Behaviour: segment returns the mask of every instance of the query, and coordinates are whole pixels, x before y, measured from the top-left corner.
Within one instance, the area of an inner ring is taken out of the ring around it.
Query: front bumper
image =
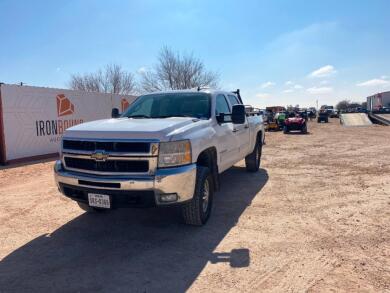
[[[290,123],[292,124],[285,124],[285,126],[286,126],[288,130],[301,130],[304,126],[304,124]]]
[[[86,202],[88,198],[88,192],[107,194],[111,196],[113,203],[113,207],[165,205],[180,203],[188,201],[192,199],[194,194],[196,178],[196,164],[172,168],[162,169],[158,169],[154,175],[148,176],[136,176],[132,177],[126,176],[101,176],[75,172],[65,170],[60,161],[56,161],[54,168],[54,174],[56,183],[60,191],[66,196],[74,200],[81,202]]]

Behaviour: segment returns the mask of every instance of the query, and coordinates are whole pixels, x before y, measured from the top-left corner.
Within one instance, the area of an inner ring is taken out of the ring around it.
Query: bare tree
[[[136,89],[136,85],[133,74],[124,70],[120,65],[112,64],[106,66],[104,70],[98,70],[97,72],[84,74],[82,75],[78,74],[72,75],[68,86],[72,89],[93,92],[113,93],[118,94],[129,94],[134,93]]]
[[[336,106],[336,109],[341,110],[351,109],[356,108],[362,107],[363,108],[367,108],[367,103],[365,102],[361,103],[357,102],[352,102],[349,100],[343,100],[339,102],[338,102]]]
[[[338,102],[335,107],[336,109],[340,110],[344,110],[349,108],[351,102],[348,100],[343,100],[339,102]]]
[[[219,77],[217,73],[206,70],[203,62],[195,57],[191,54],[187,55],[183,55],[174,52],[169,47],[163,47],[158,57],[158,61],[152,70],[141,73],[141,87],[143,91],[148,92],[164,90],[170,89],[174,90],[179,89],[188,89],[198,87],[217,87]]]

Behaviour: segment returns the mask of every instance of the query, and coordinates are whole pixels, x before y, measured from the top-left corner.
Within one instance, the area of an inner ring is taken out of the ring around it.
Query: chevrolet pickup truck
[[[117,109],[113,109],[113,118],[84,123],[67,129],[63,135],[59,160],[55,162],[54,169],[56,184],[62,194],[78,203],[81,208],[87,211],[101,211],[107,209],[126,207],[141,207],[177,205],[181,208],[185,224],[201,226],[206,223],[212,210],[214,192],[218,190],[220,184],[219,175],[239,161],[245,158],[246,170],[250,172],[259,171],[264,135],[262,116],[246,111],[238,90],[234,92],[219,91],[199,88],[195,90],[186,90],[159,92],[140,96],[121,116]]]

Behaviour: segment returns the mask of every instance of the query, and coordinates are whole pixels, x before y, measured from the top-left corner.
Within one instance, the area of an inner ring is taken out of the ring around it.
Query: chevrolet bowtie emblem
[[[91,155],[91,159],[93,159],[97,161],[103,161],[103,162],[107,160],[109,156],[106,152],[102,151],[96,151],[92,154]]]

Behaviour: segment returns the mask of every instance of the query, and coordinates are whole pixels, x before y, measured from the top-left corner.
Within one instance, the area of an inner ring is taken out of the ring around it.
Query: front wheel
[[[182,206],[182,214],[184,222],[189,225],[200,226],[204,225],[207,221],[211,213],[212,206],[213,200],[214,189],[213,180],[209,168],[205,167],[198,166],[197,171],[195,189],[194,195],[192,200]]]
[[[259,170],[260,166],[261,157],[262,153],[262,145],[261,140],[262,139],[258,138],[255,146],[253,152],[246,156],[245,158],[246,170],[249,172],[256,172]]]

